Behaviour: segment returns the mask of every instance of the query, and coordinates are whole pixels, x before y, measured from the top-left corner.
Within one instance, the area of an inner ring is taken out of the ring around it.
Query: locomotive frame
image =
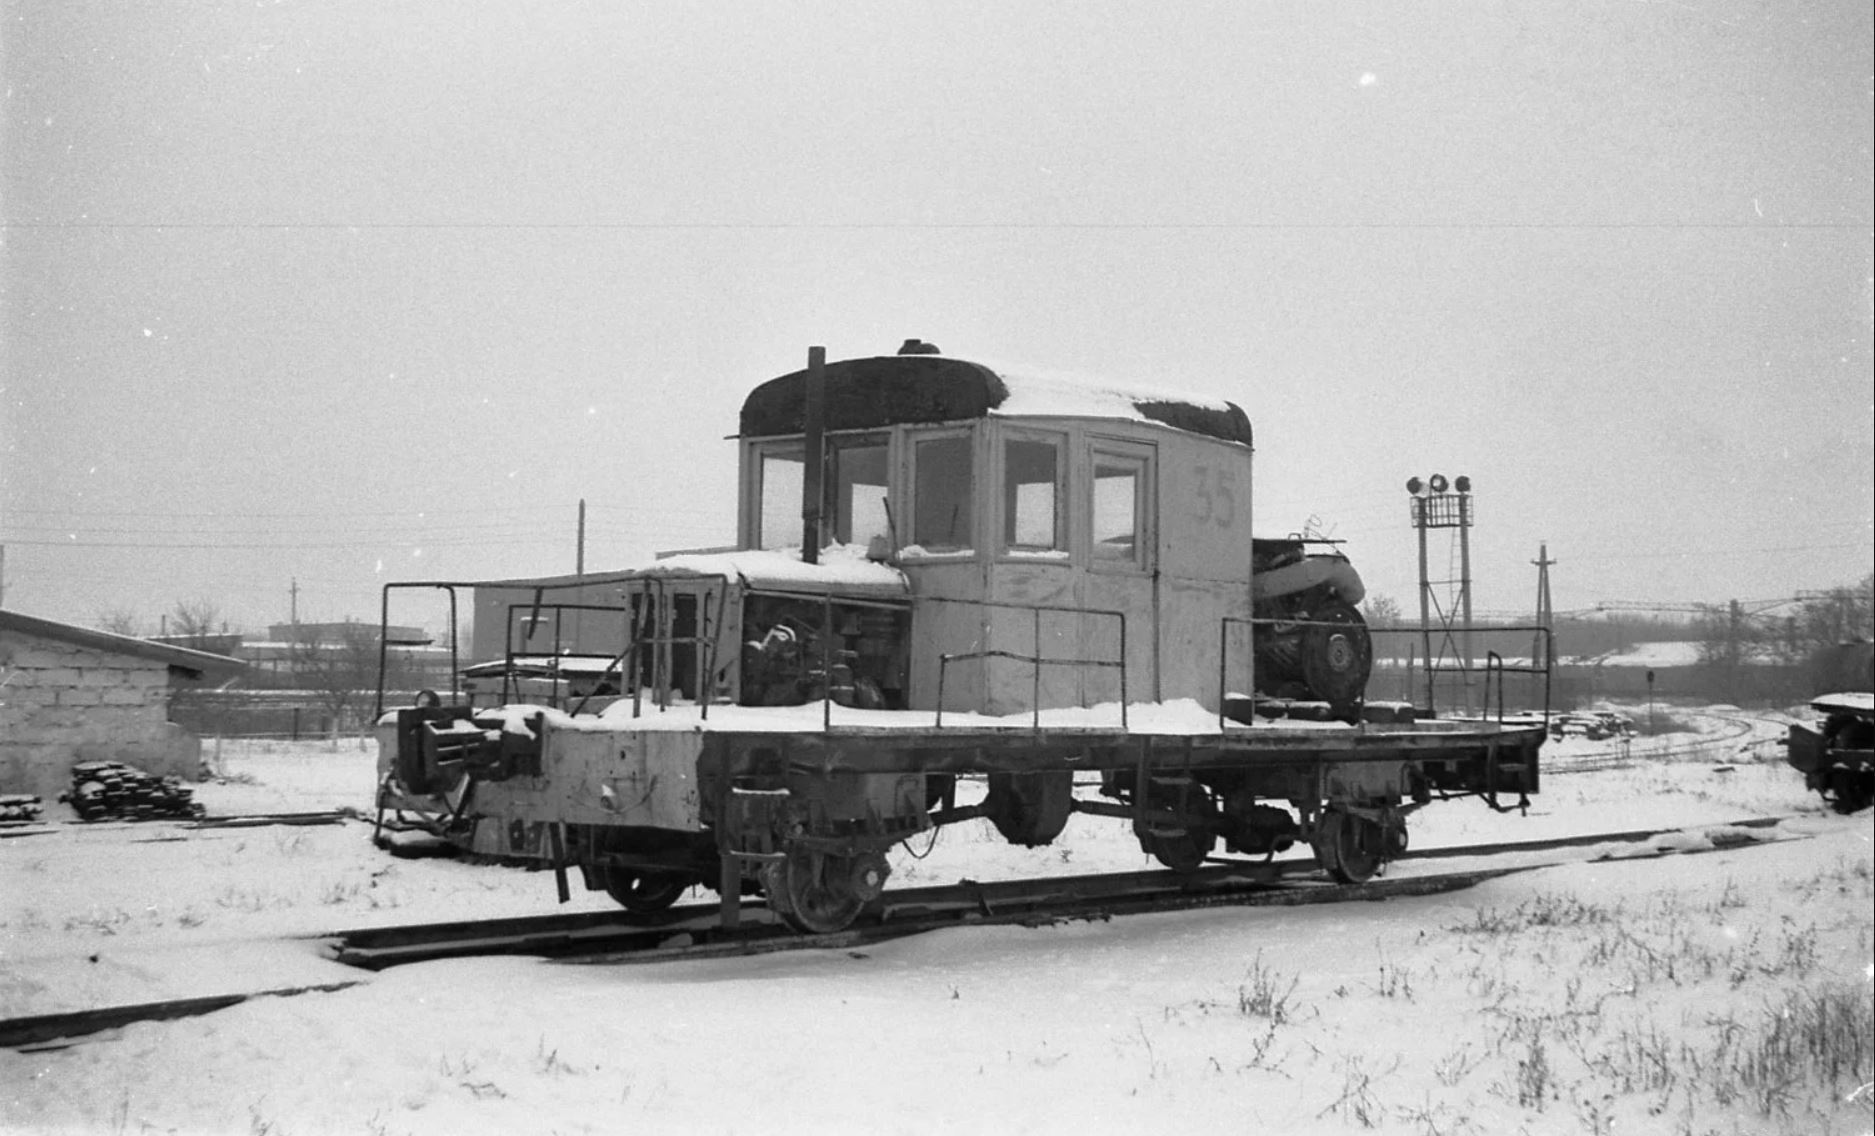
[[[1297,537],[1258,541],[1249,534],[1252,441],[1248,417],[1233,403],[1074,380],[942,356],[913,341],[910,352],[827,364],[816,348],[807,368],[757,386],[741,411],[738,550],[673,556],[619,574],[473,583],[418,582],[385,588],[384,619],[399,587],[475,588],[475,658],[503,660],[503,707],[476,709],[471,698],[380,713],[380,808],[432,809],[475,850],[552,866],[565,899],[569,867],[631,908],[659,908],[696,883],[719,890],[730,923],[746,890],[802,931],[839,930],[881,894],[890,848],[914,833],[984,817],[1011,843],[1047,845],[1076,812],[1128,819],[1143,849],[1174,870],[1192,871],[1216,849],[1267,856],[1303,840],[1336,878],[1365,880],[1406,847],[1406,816],[1438,796],[1526,797],[1538,789],[1539,722],[1430,720],[1361,699],[1372,651],[1358,613],[1361,581],[1345,557]],[[571,710],[512,702],[514,677],[529,673],[567,684]],[[981,781],[981,799],[959,804],[958,780]]]

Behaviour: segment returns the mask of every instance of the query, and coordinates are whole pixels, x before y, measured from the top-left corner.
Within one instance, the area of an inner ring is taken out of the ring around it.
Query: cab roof
[[[1228,401],[1026,367],[967,360],[938,354],[901,354],[834,361],[825,364],[825,427],[830,430],[868,429],[900,424],[932,424],[988,417],[1074,417],[1124,419],[1154,423],[1247,446],[1253,442],[1250,422],[1242,409]],[[750,393],[742,406],[739,434],[745,437],[803,434],[807,371],[803,369],[765,382]]]

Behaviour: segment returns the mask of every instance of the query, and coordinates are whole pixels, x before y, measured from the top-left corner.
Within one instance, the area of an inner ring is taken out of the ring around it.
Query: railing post
[[[934,719],[934,728],[941,728],[944,705],[945,680],[951,655],[947,654],[939,654],[939,672],[937,686],[937,704]]]
[[[1227,665],[1229,628],[1232,617],[1226,616],[1220,619],[1220,644],[1218,670],[1218,722],[1220,735],[1224,732],[1226,725],[1225,703],[1227,683]]]
[[[830,730],[833,681],[831,657],[832,625],[832,595],[830,590],[823,598],[823,620],[821,638],[821,656],[823,679],[823,733]]]
[[[1041,609],[1037,608],[1032,611],[1033,635],[1032,690],[1032,728],[1039,732],[1039,718],[1042,659],[1041,648]]]
[[[1121,721],[1123,731],[1129,731],[1128,708],[1129,702],[1127,676],[1127,646],[1126,617],[1123,611],[1116,614],[1119,621],[1120,656],[1119,660],[1120,682]]]

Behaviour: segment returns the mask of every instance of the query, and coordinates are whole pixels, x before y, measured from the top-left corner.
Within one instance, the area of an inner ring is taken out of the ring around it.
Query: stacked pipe
[[[32,821],[38,819],[42,810],[41,798],[37,796],[12,794],[0,795],[0,821]]]
[[[108,818],[136,820],[164,817],[200,817],[206,814],[202,806],[193,802],[192,791],[174,777],[159,777],[117,761],[98,761],[75,764],[72,769],[72,788],[59,798],[70,803],[81,819],[90,820]]]

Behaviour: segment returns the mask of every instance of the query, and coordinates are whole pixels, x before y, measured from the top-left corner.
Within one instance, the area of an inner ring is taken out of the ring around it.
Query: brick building
[[[69,785],[70,766],[85,760],[122,760],[154,774],[194,775],[200,764],[201,740],[169,720],[169,701],[174,690],[222,682],[240,672],[245,665],[233,658],[89,629],[0,609],[0,792],[33,793],[50,799]]]

